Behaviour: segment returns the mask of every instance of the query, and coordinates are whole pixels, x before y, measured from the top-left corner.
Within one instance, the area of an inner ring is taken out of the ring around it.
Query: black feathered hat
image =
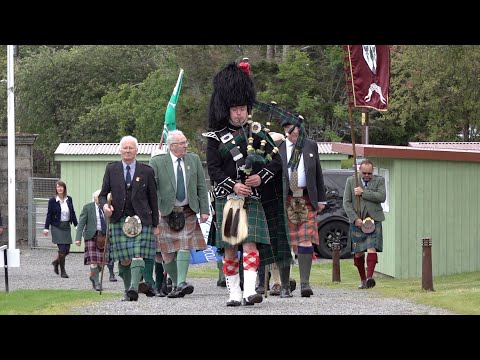
[[[249,114],[250,114],[255,101],[256,93],[254,84],[249,75],[249,68],[248,59],[244,59],[239,65],[234,62],[229,64],[215,75],[213,81],[213,92],[210,100],[209,109],[209,129],[214,131],[219,130],[227,125],[230,117],[230,107],[247,105]]]

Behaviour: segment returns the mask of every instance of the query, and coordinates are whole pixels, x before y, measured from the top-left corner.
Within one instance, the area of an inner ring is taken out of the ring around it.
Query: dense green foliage
[[[342,46],[336,45],[292,45],[288,46],[264,45],[88,45],[27,46],[21,45],[15,63],[16,128],[18,132],[39,134],[34,147],[36,159],[44,158],[52,160],[54,152],[60,142],[118,142],[121,135],[132,134],[142,142],[159,142],[167,104],[180,69],[184,68],[185,74],[177,109],[177,127],[185,132],[192,144],[191,149],[204,157],[205,139],[200,134],[207,130],[207,111],[213,75],[226,63],[248,56],[252,65],[252,75],[257,88],[259,100],[267,102],[275,100],[282,108],[303,114],[309,136],[318,141],[350,141],[349,118],[346,101]],[[391,47],[390,103],[388,112],[370,111],[370,144],[407,145],[409,141],[477,141],[480,110],[478,98],[480,93],[479,74],[480,46],[402,46]],[[7,123],[6,92],[0,95],[0,131],[5,132]],[[6,79],[6,45],[0,48],[0,64],[2,79]],[[361,138],[360,109],[353,110],[357,143]],[[255,113],[254,117],[261,121],[265,120],[265,114]],[[278,132],[281,128],[275,123],[271,129]]]

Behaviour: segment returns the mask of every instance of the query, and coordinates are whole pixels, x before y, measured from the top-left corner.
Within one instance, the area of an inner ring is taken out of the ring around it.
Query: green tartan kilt
[[[382,223],[375,221],[375,229],[373,233],[369,234],[363,233],[361,229],[354,225],[350,223],[350,232],[352,251],[354,253],[364,252],[369,248],[375,248],[377,252],[383,252],[383,236]]]
[[[247,239],[238,245],[249,242],[256,242],[260,257],[260,266],[273,263],[275,259],[271,250],[269,232],[264,210],[261,203],[257,199],[248,198],[247,202],[248,234]],[[216,198],[215,201],[216,228],[215,239],[215,246],[219,249],[233,246],[222,240],[222,232],[221,232],[223,217],[223,208],[227,202],[227,198]]]
[[[273,256],[278,267],[282,267],[292,265],[293,261],[288,233],[288,228],[286,214],[286,208],[285,203],[286,199],[282,187],[282,178],[276,179],[270,184],[270,191],[274,192],[275,196],[269,200],[262,199],[263,206],[268,225],[271,247],[271,252],[274,254],[269,254],[267,248],[267,256]]]
[[[124,233],[122,228],[125,221],[126,217],[122,217],[118,222],[110,225],[110,230],[111,256],[113,261],[121,261],[139,257],[150,259],[155,259],[155,240],[153,233],[152,226],[142,225],[142,231],[137,237],[127,237]]]

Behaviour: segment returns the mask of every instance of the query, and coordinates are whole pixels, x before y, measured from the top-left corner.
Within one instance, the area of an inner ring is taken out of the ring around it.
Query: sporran
[[[124,233],[127,237],[135,237],[139,235],[142,231],[142,224],[140,218],[136,215],[132,217],[130,216],[127,217],[123,226],[122,229]]]
[[[175,231],[180,231],[184,228],[185,224],[185,217],[183,211],[183,207],[177,207],[175,206],[172,211],[168,216],[168,224],[171,229]]]
[[[375,230],[375,224],[373,219],[369,217],[368,217],[363,220],[361,227],[362,232],[366,234],[370,234],[374,232]]]
[[[289,206],[287,209],[287,215],[290,222],[294,224],[299,225],[306,221],[308,218],[308,210],[305,199],[301,198],[292,198]]]
[[[106,243],[106,235],[104,235],[99,232],[97,232],[95,243],[98,250],[103,251],[105,247]]]

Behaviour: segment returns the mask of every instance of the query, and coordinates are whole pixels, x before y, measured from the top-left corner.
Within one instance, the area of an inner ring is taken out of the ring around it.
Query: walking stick
[[[106,237],[104,249],[102,267],[102,271],[100,283],[100,295],[102,294],[103,288],[103,281],[104,271],[106,260],[106,254],[109,249],[109,235],[110,231],[109,230],[110,221],[110,217],[106,215]],[[112,197],[111,193],[108,193],[107,198],[107,203],[109,207],[111,206],[112,198]]]

